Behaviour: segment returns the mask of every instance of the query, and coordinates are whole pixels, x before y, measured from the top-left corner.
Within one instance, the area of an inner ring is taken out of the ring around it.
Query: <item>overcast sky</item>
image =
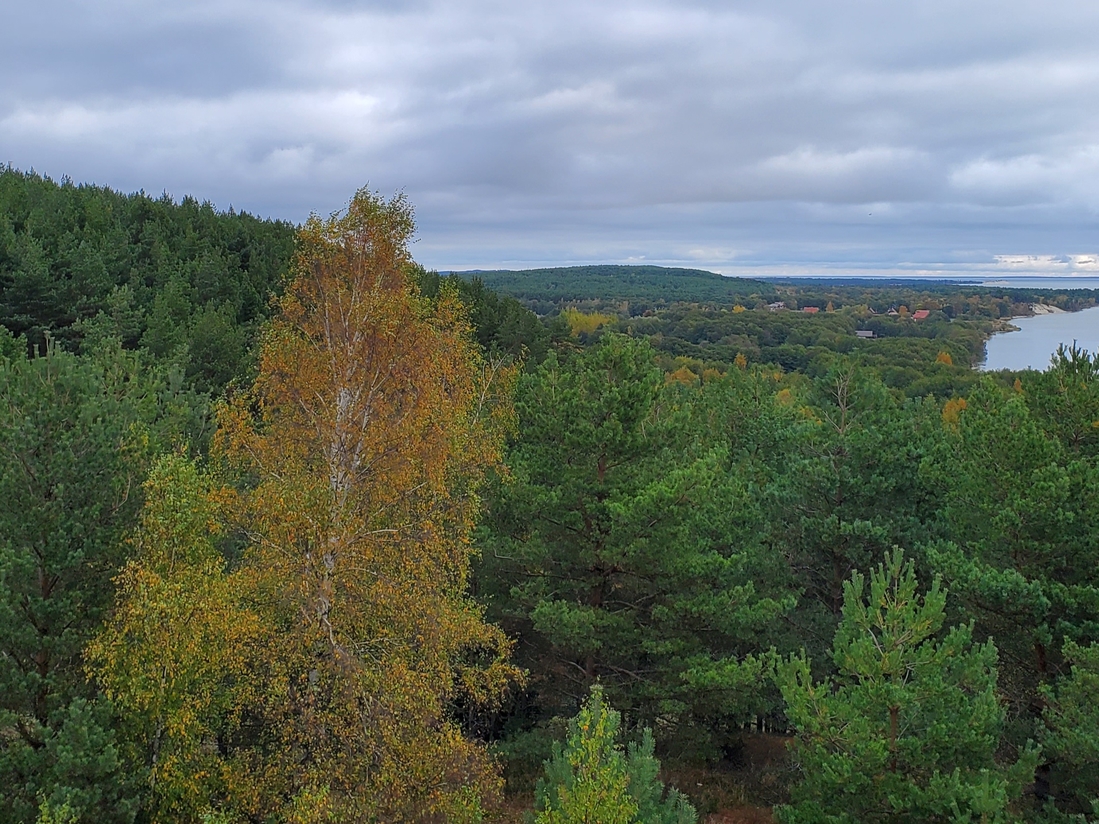
[[[723,272],[989,272],[1099,275],[1099,3],[1089,0],[772,0],[753,2],[531,0],[314,0],[40,0],[6,3],[0,38],[0,163],[129,191],[170,192],[294,221],[337,210],[359,186],[406,192],[418,212],[417,260],[440,269],[602,262],[642,262],[697,266]]]

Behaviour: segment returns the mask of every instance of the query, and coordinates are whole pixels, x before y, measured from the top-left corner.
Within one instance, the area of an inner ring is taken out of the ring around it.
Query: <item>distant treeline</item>
[[[1096,305],[1094,290],[983,287],[964,283],[893,279],[763,280],[723,276],[702,270],[640,265],[594,265],[520,270],[493,270],[456,273],[468,279],[478,279],[494,290],[516,297],[539,314],[551,314],[567,304],[588,311],[609,311],[635,315],[681,303],[730,308],[738,304],[752,309],[783,300],[789,308],[816,307],[823,310],[830,302],[835,308],[864,306],[882,313],[906,304],[912,310],[923,308],[941,309],[949,317],[968,315],[993,319],[1029,313],[1030,303],[1045,302],[1070,311]]]
[[[641,311],[678,302],[707,303],[726,305],[752,298],[769,298],[778,294],[774,287],[762,281],[725,277],[703,270],[640,265],[593,265],[512,271],[500,270],[457,273],[466,278],[475,277],[491,289],[515,296],[540,314],[546,314],[562,303],[581,303],[591,301],[604,305],[628,303]]]
[[[979,377],[972,369],[983,361],[985,341],[1011,317],[1032,314],[1031,304],[1043,303],[1071,311],[1095,305],[1096,292],[1085,290],[1001,289],[956,283],[907,280],[817,280],[774,282],[725,277],[698,270],[668,269],[652,266],[590,266],[532,270],[461,273],[461,277],[511,295],[546,318],[563,318],[579,340],[587,340],[600,328],[645,337],[663,358],[662,363],[669,372],[686,369],[699,378],[707,369],[722,372],[739,359],[812,375],[824,374],[839,355],[875,369],[889,387],[912,398],[932,394],[943,397],[968,391]]]

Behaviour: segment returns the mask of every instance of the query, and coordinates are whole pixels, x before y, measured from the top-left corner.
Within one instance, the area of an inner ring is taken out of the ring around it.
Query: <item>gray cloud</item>
[[[48,1],[8,10],[0,73],[0,161],[127,189],[189,193],[263,214],[295,219],[337,209],[360,184],[408,192],[420,215],[418,258],[439,268],[621,260],[690,263],[726,271],[921,271],[1043,267],[1057,256],[1093,254],[1099,245],[1099,54],[1088,40],[1099,25],[1099,5],[1087,2],[892,2],[872,0],[716,3],[472,0],[465,2],[234,0],[153,3],[148,0]]]

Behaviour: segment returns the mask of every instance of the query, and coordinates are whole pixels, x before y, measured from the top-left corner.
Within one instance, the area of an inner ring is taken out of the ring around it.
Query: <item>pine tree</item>
[[[607,333],[596,346],[568,357],[551,353],[544,363],[520,379],[516,397],[520,433],[509,454],[512,477],[496,488],[490,507],[491,527],[479,582],[506,627],[527,638],[519,661],[531,669],[543,712],[566,715],[598,680],[609,698],[643,724],[675,716],[688,746],[714,753],[727,742],[726,733],[760,708],[761,660],[774,618],[790,608],[790,600],[770,597],[756,585],[759,556],[746,484],[728,469],[728,452],[705,437],[705,411],[700,387],[667,385],[649,344]]]
[[[1042,734],[1042,742],[1046,755],[1056,768],[1052,772],[1053,784],[1050,789],[1057,808],[1063,813],[1078,815],[1091,813],[1090,821],[1099,820],[1099,643],[1084,647],[1069,641],[1065,646],[1064,656],[1071,664],[1071,670],[1057,682],[1056,687],[1043,689],[1043,697],[1047,703],[1044,715],[1045,724]]]
[[[933,571],[940,573],[981,634],[993,637],[1004,660],[998,678],[1007,704],[1009,737],[1016,746],[1036,735],[1041,723],[1041,688],[1053,683],[1061,666],[1060,652],[1067,639],[1088,644],[1099,638],[1099,468],[1053,432],[1044,431],[1043,411],[1032,411],[1029,390],[1017,393],[986,380],[947,416],[944,408],[943,439],[920,468],[924,479],[942,495],[941,520],[947,540],[927,542],[923,556]],[[1061,422],[1067,425],[1071,417],[1069,401],[1044,388]],[[1087,373],[1086,359],[1057,369]],[[1044,383],[1069,377],[1046,374]]]
[[[0,821],[33,821],[40,794],[54,807],[68,806],[83,821],[126,822],[133,819],[134,806],[113,728],[112,710],[85,677],[81,652],[111,607],[112,579],[128,556],[124,535],[132,527],[141,504],[141,480],[158,409],[155,382],[119,351],[80,359],[49,344],[31,361],[22,353],[0,360],[0,788]]]
[[[654,747],[651,731],[645,730],[640,743],[631,744],[625,752],[618,742],[620,731],[620,715],[604,703],[601,686],[595,685],[577,716],[570,721],[568,738],[564,746],[556,742],[552,757],[545,763],[545,775],[537,784],[534,824],[694,824],[696,818],[694,810],[685,796],[672,788],[665,794],[664,786],[657,777],[660,765],[653,753]]]
[[[794,752],[802,778],[793,790],[793,803],[776,811],[783,824],[818,822],[989,822],[1010,820],[1009,804],[1020,796],[1022,785],[1032,776],[1038,752],[1031,748],[1013,765],[1001,768],[994,759],[1005,719],[996,694],[996,651],[992,643],[974,644],[970,626],[955,626],[943,632],[946,596],[937,579],[921,598],[913,568],[898,549],[871,574],[868,594],[863,576],[856,572],[845,587],[842,619],[832,646],[837,677],[814,683],[806,657],[795,657],[779,666],[778,676],[789,718],[799,732]]]
[[[826,373],[808,385],[795,383],[778,393],[796,410],[800,419],[787,421],[785,452],[773,479],[763,487],[761,496],[773,542],[786,558],[790,587],[800,590],[798,605],[791,617],[810,656],[820,660],[840,618],[846,582],[853,571],[879,562],[893,546],[928,536],[927,494],[919,487],[917,471],[926,448],[919,407],[913,404],[902,408],[876,374],[846,359],[838,359]]]

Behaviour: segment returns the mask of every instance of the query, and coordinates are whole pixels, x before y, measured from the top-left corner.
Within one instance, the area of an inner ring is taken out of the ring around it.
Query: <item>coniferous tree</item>
[[[926,444],[920,432],[920,408],[900,405],[874,372],[842,359],[808,386],[784,390],[778,401],[796,408],[800,420],[790,421],[789,444],[781,472],[761,491],[773,543],[779,546],[801,596],[793,618],[811,655],[821,655],[837,624],[844,601],[845,584],[853,571],[878,563],[893,545],[906,543],[917,537],[927,538],[929,506],[917,474]]]
[[[40,793],[56,808],[66,804],[84,821],[128,821],[133,814],[123,761],[115,738],[112,710],[85,677],[81,654],[110,608],[113,578],[129,554],[124,539],[141,506],[141,481],[157,418],[163,408],[155,379],[117,349],[81,359],[51,345],[30,361],[22,352],[0,360],[0,731],[0,822],[33,821]]]
[[[295,227],[287,222],[260,220],[246,213],[216,211],[212,205],[187,196],[177,203],[167,195],[154,199],[142,192],[127,195],[102,187],[53,181],[32,172],[25,173],[0,167],[0,323],[38,348],[48,336],[73,351],[85,351],[88,329],[110,325],[128,350],[143,346],[156,355],[172,357],[199,390],[220,392],[231,378],[245,379],[251,367],[249,350],[260,322],[270,314],[271,294],[279,292],[293,253]]]
[[[956,600],[980,631],[994,638],[1001,655],[1000,686],[1008,705],[1009,731],[1016,746],[1036,735],[1041,723],[1041,687],[1053,684],[1061,668],[1060,651],[1067,639],[1086,644],[1099,639],[1099,466],[1054,434],[1032,412],[1026,391],[1007,390],[986,379],[964,402],[943,415],[943,439],[921,467],[923,477],[942,491],[940,517],[947,540],[929,542],[922,550],[929,565],[947,581]]]
[[[727,450],[702,436],[702,416],[690,417],[699,390],[667,386],[649,345],[609,333],[594,347],[569,357],[554,355],[520,380],[516,400],[520,432],[509,454],[512,476],[495,489],[480,576],[481,592],[508,629],[523,637],[517,660],[531,668],[542,710],[549,715],[575,705],[598,679],[615,702],[647,725],[667,718],[711,754],[725,743],[725,734],[760,709],[761,659],[771,623],[792,605],[788,597],[770,597],[756,586],[760,550],[743,479],[728,471]]]
[[[641,742],[631,745],[624,751],[620,743],[620,714],[605,704],[601,688],[596,684],[576,717],[570,721],[566,744],[555,743],[552,757],[545,763],[545,775],[537,784],[534,824],[695,824],[695,812],[686,797],[673,788],[667,791],[657,777],[660,766],[653,753],[652,731],[644,730]]]
[[[1099,820],[1099,643],[1084,647],[1069,641],[1064,648],[1064,657],[1071,665],[1070,671],[1057,682],[1056,687],[1043,689],[1043,697],[1047,703],[1044,714],[1045,724],[1041,734],[1045,755],[1053,763],[1052,784],[1048,789],[1053,806],[1049,812],[1052,820],[1079,820],[1080,816],[1090,815],[1089,821]]]
[[[913,565],[897,550],[871,574],[868,593],[863,576],[856,572],[845,587],[843,615],[832,646],[837,675],[820,683],[813,680],[807,658],[798,655],[779,666],[778,677],[790,720],[799,733],[793,755],[801,773],[790,805],[779,808],[778,817],[784,824],[890,822],[990,822],[1011,820],[1010,807],[1032,776],[1038,753],[1030,748],[1016,763],[1004,768],[995,761],[1005,718],[996,693],[996,651],[992,643],[974,644],[970,625],[944,629],[946,594],[937,579],[923,596],[919,595]]]
[[[1035,420],[1044,431],[1058,439],[1070,453],[1095,457],[1099,448],[1099,428],[1094,425],[1099,418],[1099,352],[1091,354],[1075,345],[1068,347],[1061,345],[1045,371],[1026,374],[1025,380],[1020,379],[1019,388]]]

